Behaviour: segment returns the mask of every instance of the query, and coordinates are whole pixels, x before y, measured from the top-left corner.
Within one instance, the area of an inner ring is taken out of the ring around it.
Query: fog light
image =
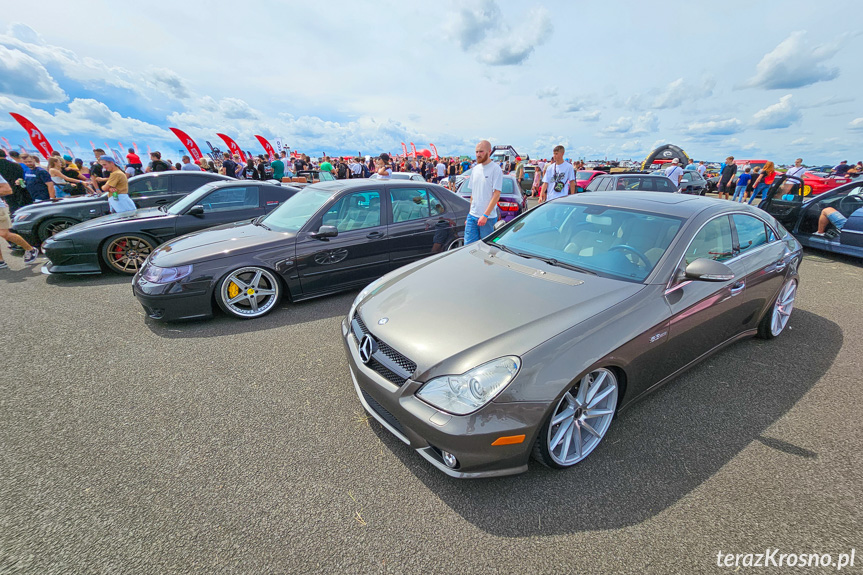
[[[441,451],[443,461],[447,467],[452,468],[457,467],[458,463],[456,457],[452,454],[446,451]]]

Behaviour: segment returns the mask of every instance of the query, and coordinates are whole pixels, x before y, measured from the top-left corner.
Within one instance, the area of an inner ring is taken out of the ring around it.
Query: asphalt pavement
[[[0,391],[0,573],[689,573],[735,571],[717,564],[717,553],[849,553],[856,548],[855,572],[863,571],[861,403],[863,263],[809,250],[802,265],[798,302],[786,332],[774,341],[746,340],[725,349],[621,415],[592,456],[569,471],[555,472],[533,462],[523,476],[462,482],[444,476],[364,414],[350,381],[338,327],[356,292],[281,307],[261,320],[237,321],[220,314],[212,321],[164,324],[148,320],[132,295],[128,278],[111,275],[76,277],[45,276],[0,246],[12,269],[0,271],[0,343],[4,352]]]

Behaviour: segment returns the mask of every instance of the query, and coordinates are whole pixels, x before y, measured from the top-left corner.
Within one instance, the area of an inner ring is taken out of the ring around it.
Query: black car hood
[[[75,197],[61,198],[55,201],[46,201],[34,203],[20,208],[16,211],[16,214],[23,213],[31,213],[38,214],[46,212],[54,212],[65,207],[85,207],[90,204],[99,205],[107,203],[107,198],[104,196],[92,197],[85,196],[79,197]]]
[[[136,210],[119,213],[111,214],[92,219],[71,227],[55,235],[55,239],[62,239],[66,236],[78,232],[106,226],[107,225],[128,222],[133,220],[137,221],[152,220],[159,218],[166,219],[173,219],[175,216],[157,208],[145,208]]]
[[[295,241],[297,234],[288,232],[277,232],[247,221],[227,224],[181,236],[162,245],[150,256],[150,263],[160,267],[173,267],[252,252],[263,248]]]

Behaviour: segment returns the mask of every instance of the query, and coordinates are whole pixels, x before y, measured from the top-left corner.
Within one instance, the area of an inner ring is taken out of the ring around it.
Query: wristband
[[[484,213],[483,216],[484,217],[488,218],[486,219],[490,218],[490,215]]]

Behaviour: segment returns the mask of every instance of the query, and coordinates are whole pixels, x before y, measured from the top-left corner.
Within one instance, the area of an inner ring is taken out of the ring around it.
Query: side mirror
[[[203,216],[204,214],[204,209],[203,205],[194,205],[187,211],[187,215],[198,216]]]
[[[311,234],[311,237],[318,239],[324,239],[338,236],[338,230],[336,226],[322,225],[317,232]]]
[[[703,258],[699,258],[687,265],[683,274],[686,279],[701,281],[712,281],[719,282],[732,280],[735,276],[731,268],[725,264],[711,259]]]

